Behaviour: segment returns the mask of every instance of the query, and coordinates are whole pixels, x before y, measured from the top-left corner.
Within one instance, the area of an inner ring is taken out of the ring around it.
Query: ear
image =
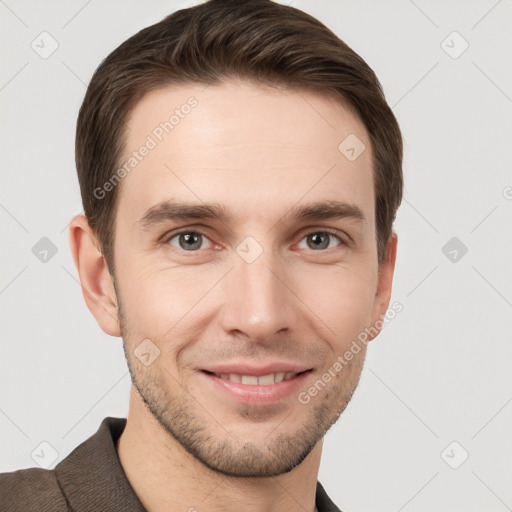
[[[383,319],[389,306],[392,289],[392,284],[395,266],[396,258],[397,242],[398,238],[396,232],[392,231],[387,244],[386,255],[383,262],[379,265],[378,276],[378,284],[373,306],[371,330],[372,334],[369,340],[371,340],[378,336],[383,327]]]
[[[108,270],[106,262],[100,250],[100,245],[85,216],[77,215],[71,220],[69,231],[70,246],[72,254],[79,276],[85,301],[89,309],[104,332],[112,336],[121,337],[121,332],[118,317],[118,308],[113,279]]]

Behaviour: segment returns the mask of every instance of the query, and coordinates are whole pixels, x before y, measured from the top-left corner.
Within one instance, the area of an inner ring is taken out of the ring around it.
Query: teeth
[[[274,376],[274,374],[269,374],[267,375],[258,377],[258,384],[263,385],[270,385],[275,383]]]
[[[294,372],[281,372],[277,373],[272,373],[267,375],[261,376],[254,376],[235,374],[215,374],[223,379],[227,379],[233,382],[240,383],[247,385],[271,385],[275,383],[278,383],[291,378],[298,374]]]

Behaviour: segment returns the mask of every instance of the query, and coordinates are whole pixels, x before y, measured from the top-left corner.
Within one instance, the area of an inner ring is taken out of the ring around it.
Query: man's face
[[[160,425],[208,467],[229,475],[267,476],[285,473],[302,461],[344,410],[359,380],[365,348],[306,404],[300,402],[298,395],[315,384],[364,329],[379,319],[387,306],[376,300],[378,277],[371,147],[364,125],[339,102],[312,93],[265,89],[246,83],[227,82],[216,86],[174,86],[149,93],[137,104],[128,121],[125,161],[151,138],[156,144],[121,182],[116,222],[115,253],[116,283],[125,350],[134,385]],[[214,203],[226,214],[226,218],[174,218],[170,208],[157,207],[162,203],[206,206]],[[304,207],[326,202],[352,205],[349,215],[325,218],[321,215],[299,218],[292,214]],[[365,144],[366,150],[352,162],[337,147],[351,133]],[[198,104],[184,109],[169,134],[155,129],[193,96]]]

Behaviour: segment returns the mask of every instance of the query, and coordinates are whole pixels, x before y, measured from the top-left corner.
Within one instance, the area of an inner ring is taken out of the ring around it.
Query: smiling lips
[[[259,367],[243,364],[224,364],[202,369],[201,373],[212,388],[232,401],[255,405],[269,405],[280,401],[292,394],[299,391],[308,375],[314,369],[290,363],[275,363]]]

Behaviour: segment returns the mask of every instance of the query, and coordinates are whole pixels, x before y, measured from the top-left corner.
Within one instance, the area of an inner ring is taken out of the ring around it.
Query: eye
[[[164,243],[168,243],[174,247],[187,251],[195,251],[201,249],[211,248],[212,244],[206,236],[201,233],[196,232],[192,231],[185,231],[183,232],[177,233],[166,239]],[[204,241],[207,240],[210,245],[209,247],[204,247]]]
[[[315,231],[317,232],[312,232],[306,235],[302,240],[306,240],[307,247],[298,247],[309,249],[316,251],[330,248],[329,245],[333,239],[339,242],[337,245],[343,245],[343,242],[340,237],[332,233],[325,231]]]

